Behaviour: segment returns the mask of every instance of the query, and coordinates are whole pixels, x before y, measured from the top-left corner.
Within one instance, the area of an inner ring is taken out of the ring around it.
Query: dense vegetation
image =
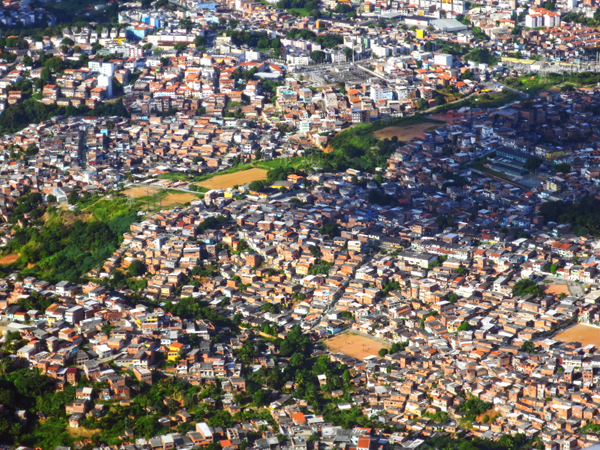
[[[286,180],[289,175],[296,174],[306,176],[306,173],[295,168],[290,166],[280,166],[270,169],[267,174],[266,180],[256,180],[249,184],[249,188],[254,191],[264,191],[276,181],[281,181]]]
[[[397,147],[399,142],[397,138],[380,140],[373,136],[374,132],[389,126],[406,126],[426,122],[434,124],[441,122],[419,116],[411,116],[413,117],[388,120],[379,120],[375,122],[359,124],[338,134],[331,140],[329,145],[335,151],[324,155],[328,158],[323,165],[324,170],[345,170],[350,167],[356,169],[371,172],[377,167],[387,167],[387,160]]]
[[[600,81],[600,74],[592,72],[574,72],[576,73],[558,74],[551,73],[537,74],[532,76],[528,74],[524,76],[503,79],[503,83],[515,89],[532,94],[535,94],[554,86],[568,82],[571,86],[576,85],[580,86],[595,85]]]
[[[592,27],[598,27],[600,24],[600,10],[595,10],[593,17],[587,17],[587,15],[583,13],[575,12],[575,11],[567,13],[562,19],[562,21],[570,23],[570,22],[583,24]]]
[[[478,416],[485,413],[491,409],[493,405],[491,402],[487,402],[483,401],[478,398],[474,397],[470,397],[463,403],[459,406],[458,410],[465,415],[466,420],[474,421],[476,418]]]
[[[590,196],[573,203],[569,203],[561,201],[547,202],[542,204],[539,211],[547,222],[556,222],[562,224],[571,224],[573,233],[581,236],[586,235],[590,235],[600,236],[600,200]]]
[[[100,32],[104,24],[118,23],[118,11],[119,4],[113,1],[109,5],[109,0],[64,0],[60,2],[50,3],[44,3],[42,8],[54,14],[57,19],[57,23],[50,28],[45,18],[32,24],[24,25],[20,22],[8,25],[4,24],[0,24],[0,28],[3,36],[17,36],[20,38],[27,36],[33,37],[35,41],[41,42],[44,36],[61,36],[64,26],[71,26],[80,28],[85,27],[90,27],[90,22],[94,22],[98,24],[95,29]],[[105,7],[97,9],[92,7],[98,5],[104,5]],[[43,5],[37,5],[34,7],[39,7]]]
[[[3,134],[16,132],[26,127],[32,123],[40,123],[56,116],[62,116],[66,117],[77,116],[112,116],[129,117],[129,114],[125,108],[121,100],[111,103],[105,103],[98,105],[95,109],[91,109],[86,106],[82,106],[78,107],[70,106],[65,107],[54,104],[43,104],[31,98],[21,102],[8,106],[0,116],[0,133]]]
[[[182,318],[198,320],[207,320],[215,326],[232,326],[232,322],[230,320],[218,313],[218,311],[214,308],[209,307],[207,303],[191,297],[180,298],[175,304],[169,301],[163,306],[164,310]]]
[[[0,416],[0,444],[15,444],[52,450],[58,445],[73,446],[74,440],[69,433],[65,406],[75,400],[75,387],[68,384],[63,392],[54,392],[52,383],[49,378],[29,369],[11,370],[7,361],[3,359],[2,364],[3,373],[0,377],[0,401],[6,409]],[[215,398],[218,402],[220,389],[213,386],[204,387],[190,385],[184,381],[166,378],[150,386],[135,381],[131,387],[135,393],[135,397],[129,406],[123,406],[115,402],[109,410],[102,412],[98,417],[88,416],[81,421],[81,427],[94,431],[91,442],[96,446],[101,443],[112,445],[120,444],[127,428],[131,429],[135,436],[149,438],[172,431],[159,424],[158,419],[176,411],[180,408],[177,402],[166,403],[165,399],[175,399],[183,403],[195,421],[209,420],[215,427],[223,423],[221,416],[224,411],[217,411],[220,404],[211,405],[200,401],[206,398]],[[95,389],[106,387],[105,383],[92,384],[83,378],[78,386],[91,386]],[[177,426],[177,431],[185,433],[194,427],[188,423],[183,423]],[[21,423],[14,414],[18,410],[25,411],[27,422]],[[104,404],[110,405],[110,401]]]
[[[513,295],[521,297],[528,295],[539,296],[543,295],[544,291],[541,287],[536,284],[533,280],[529,279],[522,279],[515,283],[512,289]]]
[[[464,61],[471,61],[477,63],[482,63],[486,64],[493,65],[498,61],[497,57],[493,56],[489,49],[485,48],[475,48],[470,51],[463,57]]]
[[[316,34],[310,30],[293,28],[287,33],[286,37],[290,39],[304,39],[309,40],[315,42],[319,44],[324,48],[334,48],[338,45],[343,43],[343,37],[339,35],[328,34],[326,35]]]
[[[351,402],[350,394],[352,390],[350,370],[344,365],[331,362],[326,355],[318,357],[311,356],[311,344],[309,338],[304,335],[299,327],[295,327],[287,335],[285,339],[276,339],[272,342],[279,350],[280,356],[289,358],[286,367],[262,368],[247,374],[248,380],[259,385],[275,390],[284,390],[287,381],[294,381],[293,397],[305,399],[316,412],[323,414],[326,421],[345,427],[351,427],[355,425],[377,427],[381,428],[383,424],[377,424],[362,413],[362,409],[356,406],[349,410],[342,411],[336,406],[341,402]],[[249,362],[265,350],[265,343],[254,340],[247,340],[239,351],[237,355],[242,361]],[[253,396],[255,406],[264,406],[270,399],[264,394],[255,392]],[[333,390],[340,390],[344,393],[342,397],[332,398],[329,393]],[[327,376],[327,380],[321,387],[317,375],[323,375]]]
[[[58,445],[71,445],[72,441],[66,429],[65,406],[75,399],[75,387],[67,386],[63,392],[49,392],[49,378],[28,369],[10,370],[10,356],[1,361],[0,366],[2,373],[0,377],[0,402],[5,408],[0,415],[0,444],[18,444],[33,447],[41,447],[45,449],[53,449]],[[15,415],[16,411],[25,411],[24,421],[17,420]],[[41,424],[35,417],[39,410],[47,419]]]
[[[280,40],[271,40],[268,33],[264,31],[236,31],[228,30],[224,33],[231,37],[232,43],[239,46],[246,45],[251,46],[249,47],[267,48],[271,46],[271,42],[277,41],[278,44]]]
[[[112,200],[93,198],[89,201],[94,203],[85,208],[86,214],[79,215],[52,209],[47,212],[45,206],[41,204],[41,194],[35,193],[22,197],[11,220],[16,221],[29,214],[32,220],[29,226],[17,228],[14,239],[9,244],[10,252],[21,254],[16,266],[21,269],[24,276],[33,275],[51,282],[66,280],[74,282],[81,281],[82,276],[105,261],[118,247],[123,234],[136,219],[136,206],[126,199],[119,197]],[[42,219],[44,212],[46,216]]]

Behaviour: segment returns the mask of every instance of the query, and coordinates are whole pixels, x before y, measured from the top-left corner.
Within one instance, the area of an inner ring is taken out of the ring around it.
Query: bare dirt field
[[[5,256],[1,258],[0,259],[0,265],[9,265],[14,263],[20,256],[20,254],[12,254],[10,255]]]
[[[492,421],[495,417],[500,415],[500,412],[495,410],[492,408],[484,413],[478,416],[477,415],[476,421],[479,422],[483,422],[486,415],[487,417],[488,415],[488,421]]]
[[[405,126],[390,126],[374,132],[373,135],[379,139],[391,138],[397,136],[400,141],[407,141],[416,137],[427,131],[433,131],[441,125],[439,124],[434,124],[430,122],[423,122],[423,123]]]
[[[196,195],[189,193],[185,193],[168,193],[166,197],[162,198],[161,204],[163,207],[167,206],[182,205],[185,203],[190,202],[194,200],[198,200],[198,197]]]
[[[564,293],[566,296],[570,295],[569,288],[567,284],[553,284],[546,286],[545,291],[546,294],[553,295],[557,295],[557,296]]]
[[[192,193],[180,192],[170,192],[161,198],[160,204],[162,207],[166,207],[184,204],[198,199],[198,197]],[[139,186],[130,188],[122,192],[124,195],[136,198],[151,196],[159,193],[162,191],[152,188],[148,188]],[[159,203],[158,198],[155,202]]]
[[[599,348],[600,348],[600,328],[583,324],[577,324],[557,334],[553,339],[565,342],[579,342],[583,346],[592,344]]]
[[[133,187],[122,191],[122,194],[130,197],[137,198],[155,194],[156,190],[151,188],[147,188],[139,186],[140,187]]]
[[[198,183],[199,186],[210,189],[224,189],[232,187],[236,185],[243,185],[254,181],[267,179],[266,178],[268,170],[263,169],[254,168],[229,174],[219,175],[202,182]]]
[[[325,343],[330,351],[334,353],[342,353],[348,356],[359,359],[363,359],[369,356],[376,355],[381,348],[385,348],[390,349],[389,345],[381,343],[371,338],[350,332],[347,332],[331,338],[325,341]]]

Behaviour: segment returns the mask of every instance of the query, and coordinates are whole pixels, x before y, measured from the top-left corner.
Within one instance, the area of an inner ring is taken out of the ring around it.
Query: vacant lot
[[[395,136],[401,141],[407,141],[419,136],[425,132],[432,131],[441,126],[441,124],[432,124],[430,121],[417,124],[404,126],[390,126],[374,132],[373,134],[376,138],[381,139],[389,138],[390,139]]]
[[[583,324],[577,324],[556,335],[553,339],[565,342],[579,342],[583,346],[592,344],[599,348],[600,348],[600,328]]]
[[[381,348],[389,349],[390,346],[379,342],[376,340],[365,336],[350,332],[347,332],[331,338],[325,341],[325,343],[330,351],[334,353],[342,353],[348,356],[359,359],[363,359],[369,356],[376,355]]]
[[[200,199],[195,195],[190,193],[169,193],[162,199],[161,204],[164,207],[169,206],[182,205],[185,203],[189,202]]]
[[[545,293],[551,295],[555,295],[557,296],[564,293],[566,296],[570,295],[569,288],[567,284],[551,284],[545,287]]]
[[[155,194],[156,190],[151,188],[141,187],[133,187],[122,191],[122,194],[130,197],[137,198]]]
[[[155,201],[157,206],[166,207],[180,205],[199,199],[194,193],[178,192],[169,192],[165,193],[165,191],[153,188],[148,188],[139,186],[141,187],[133,187],[121,192],[125,195],[133,198],[150,197],[158,194],[161,197],[156,196]],[[150,200],[151,204],[153,204],[154,200]],[[140,201],[147,201],[147,198]]]
[[[100,431],[99,429],[91,429],[93,430],[87,429],[82,427],[76,428],[67,427],[67,430],[72,437],[75,438],[79,438],[83,439],[90,438],[96,433]]]
[[[198,183],[199,186],[210,189],[224,189],[232,187],[236,185],[243,185],[254,181],[267,179],[266,178],[268,170],[263,169],[254,168],[229,174],[218,175],[202,182]]]
[[[0,265],[8,265],[12,264],[17,261],[17,260],[20,256],[20,254],[12,254],[10,255],[5,256],[1,258],[0,259]]]

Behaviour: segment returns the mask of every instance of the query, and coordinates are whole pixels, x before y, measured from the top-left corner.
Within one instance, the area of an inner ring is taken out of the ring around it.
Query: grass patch
[[[103,197],[86,208],[81,210],[92,214],[97,221],[104,221],[113,220],[115,217],[135,214],[139,211],[139,207],[135,202],[131,202],[129,198],[121,196],[114,196],[111,198]]]
[[[388,119],[383,119],[370,123],[365,123],[356,125],[348,129],[343,131],[334,137],[330,144],[331,148],[335,150],[339,150],[345,145],[354,145],[361,148],[369,148],[377,144],[378,140],[372,133],[388,127],[403,127],[425,123],[438,124],[444,124],[445,122],[428,118],[421,115],[415,115],[408,117]]]
[[[464,107],[491,108],[496,108],[522,99],[521,95],[509,90],[503,90],[502,92],[496,93],[488,93],[477,95],[461,100],[436,107],[432,112],[432,114],[437,114]]]
[[[131,224],[137,220],[138,203],[127,198],[119,196],[103,198],[73,212],[60,209],[48,210],[44,216],[45,221],[40,220],[25,228],[19,228],[9,246],[12,254],[20,253],[21,257],[13,266],[25,276],[31,275],[50,282],[65,280],[73,282],[81,282],[83,276],[92,269],[99,266],[119,247],[123,234],[128,231]],[[92,203],[92,197],[87,201]]]
[[[532,76],[528,74],[517,77],[507,78],[503,81],[504,84],[514,89],[527,93],[535,95],[542,91],[547,90],[555,86],[562,86],[560,90],[567,90],[573,87],[581,87],[589,85],[596,85],[600,80],[600,73],[588,72],[580,72],[582,73],[564,74],[537,74]]]
[[[444,122],[428,118],[420,114],[415,116],[389,119],[383,119],[370,123],[364,123],[356,125],[339,133],[330,141],[329,147],[334,151],[328,154],[329,160],[325,166],[325,170],[345,170],[349,167],[372,173],[377,167],[385,167],[389,156],[395,151],[400,141],[396,138],[381,140],[374,136],[374,132],[389,127],[400,127],[421,124],[425,122],[436,124],[443,124]]]
[[[278,158],[270,160],[256,161],[249,163],[236,165],[225,170],[203,175],[193,175],[185,173],[174,172],[161,174],[157,178],[164,179],[184,181],[191,183],[196,183],[208,180],[216,176],[230,174],[255,168],[259,168],[268,170],[281,167],[298,169],[308,167],[305,157],[293,157],[291,158]],[[209,189],[198,186],[198,192],[207,192]]]
[[[308,17],[310,14],[310,12],[304,8],[291,8],[287,10],[290,14],[295,13],[296,13],[301,17]]]

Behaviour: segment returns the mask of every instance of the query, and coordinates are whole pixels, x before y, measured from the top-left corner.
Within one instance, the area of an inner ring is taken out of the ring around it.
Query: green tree
[[[347,369],[345,370],[344,370],[342,378],[345,385],[349,385],[351,380],[351,376],[349,370]]]
[[[203,47],[207,45],[207,39],[203,36],[196,36],[194,43],[197,49],[198,48]]]
[[[527,160],[525,164],[525,168],[531,172],[535,171],[541,166],[542,162],[539,158],[532,157]]]
[[[468,273],[468,269],[462,266],[461,266],[456,269],[455,270],[456,273],[462,276],[466,275]]]
[[[40,73],[40,79],[45,83],[49,82],[51,79],[51,74],[49,69],[48,68],[44,68]]]
[[[54,73],[59,73],[63,71],[64,69],[64,62],[61,58],[57,57],[51,57],[45,62],[44,67]]]
[[[529,279],[523,279],[514,284],[512,289],[513,295],[522,297],[527,295],[538,296],[543,295],[544,291],[541,287],[536,284],[533,280]]]
[[[318,62],[325,62],[325,53],[321,51],[317,50],[318,51],[313,51],[310,53],[310,57],[313,61]]]
[[[267,405],[268,401],[269,401],[270,395],[268,391],[264,389],[259,389],[252,394],[253,404],[260,407]]]
[[[132,261],[128,269],[128,272],[129,276],[133,277],[137,277],[142,275],[146,273],[146,268],[144,264],[140,261],[136,259],[136,260]]]
[[[470,328],[470,324],[466,321],[463,321],[459,327],[458,327],[457,331],[461,332],[464,331],[469,331],[471,327]]]
[[[79,192],[74,190],[70,192],[68,196],[68,204],[71,205],[76,205],[79,200]]]
[[[345,14],[351,11],[352,11],[352,7],[349,5],[342,3],[337,3],[335,8],[334,11],[336,13],[341,14]]]
[[[529,340],[522,344],[520,350],[530,354],[534,354],[536,352],[535,345],[532,341]]]

